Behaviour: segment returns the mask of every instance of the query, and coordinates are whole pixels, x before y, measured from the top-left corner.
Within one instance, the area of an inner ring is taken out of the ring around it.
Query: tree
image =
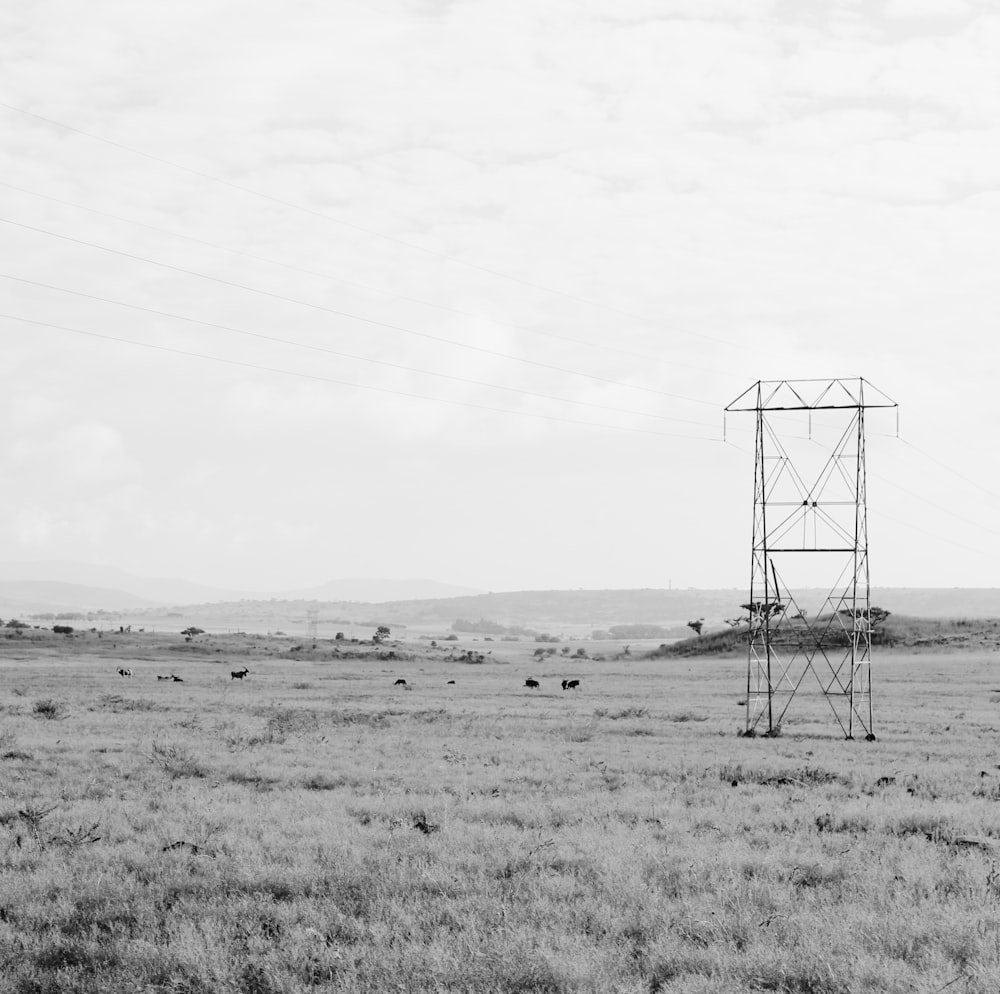
[[[754,602],[740,605],[742,609],[749,613],[749,621],[755,621],[760,622],[780,616],[785,610],[785,606],[779,601],[774,601],[770,602]]]
[[[704,623],[704,618],[687,622],[687,627],[691,628],[695,632],[697,636],[701,635]]]
[[[204,630],[194,626],[190,626],[180,633],[190,638],[197,635],[204,634]]]
[[[373,638],[373,642],[380,643],[391,636],[390,628],[384,625],[379,625]]]
[[[891,612],[879,607],[872,607],[869,613],[869,617],[872,628],[874,628],[885,621],[890,616]]]
[[[889,617],[891,612],[876,606],[874,606],[867,610],[863,608],[854,609],[850,608],[844,608],[839,613],[847,617],[852,618],[858,617],[862,619],[867,618],[872,629],[883,623]]]

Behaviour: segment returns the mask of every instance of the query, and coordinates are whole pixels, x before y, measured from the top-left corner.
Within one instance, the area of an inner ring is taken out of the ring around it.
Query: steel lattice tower
[[[865,409],[898,406],[864,379],[856,379],[759,381],[724,409],[728,412],[754,412],[756,416],[755,466],[750,598],[746,610],[748,649],[745,735],[777,735],[793,701],[808,673],[814,675],[846,738],[863,733],[868,740],[875,740],[871,684],[872,613],[869,572],[865,448]],[[793,460],[774,425],[793,416],[788,412],[807,412],[811,457],[818,451],[812,436],[812,415],[821,410],[838,419],[834,443],[817,470],[802,470],[802,460]],[[836,577],[814,617],[808,617],[782,573],[802,567],[804,558],[815,558]]]

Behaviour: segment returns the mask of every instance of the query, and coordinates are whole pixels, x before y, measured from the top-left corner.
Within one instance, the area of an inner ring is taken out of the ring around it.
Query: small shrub
[[[161,745],[154,741],[151,751],[151,758],[174,778],[186,777],[197,778],[202,778],[206,776],[206,771],[190,751],[180,746],[171,744]]]
[[[623,709],[612,711],[608,709],[602,708],[595,709],[595,717],[605,717],[615,720],[633,718],[644,718],[649,716],[649,709],[645,707],[628,707]]]
[[[700,715],[694,712],[688,711],[684,711],[670,715],[668,720],[677,723],[708,721],[708,715]]]
[[[65,717],[68,713],[65,705],[52,699],[41,699],[34,703],[32,711],[37,716],[49,720],[59,720]]]

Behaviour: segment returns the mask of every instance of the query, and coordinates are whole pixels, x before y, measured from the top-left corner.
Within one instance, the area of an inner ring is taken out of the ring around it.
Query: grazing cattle
[[[406,684],[406,680],[401,678],[395,681],[394,686],[405,686]]]
[[[171,675],[170,679],[174,682],[183,682],[182,678],[179,677],[175,675]]]
[[[565,682],[565,689],[578,689],[580,683],[580,679],[573,679]]]
[[[446,682],[450,685],[453,685],[457,682],[454,680],[450,680]]]
[[[231,671],[231,680],[236,679],[242,680],[248,675],[250,671],[247,667],[243,667],[241,670]]]
[[[130,669],[122,668],[118,668],[116,672],[121,677],[126,677],[131,678],[133,674]]]
[[[539,688],[540,685],[538,681],[530,678],[526,680],[524,686],[527,688],[535,689]]]
[[[173,677],[169,675],[157,675],[157,681],[169,681],[173,679]]]

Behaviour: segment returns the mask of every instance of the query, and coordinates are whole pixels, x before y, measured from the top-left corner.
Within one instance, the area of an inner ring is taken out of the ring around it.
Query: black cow
[[[448,683],[446,684],[453,685],[457,682],[454,680],[450,680],[446,682]]]
[[[406,680],[402,678],[400,678],[395,681],[394,686],[405,686],[406,684]]]
[[[564,680],[562,685],[564,690],[573,689],[578,689],[580,683],[580,679],[574,679],[570,680]]]
[[[539,688],[540,685],[538,681],[530,678],[526,680],[524,686],[527,688],[535,689]]]
[[[131,678],[133,675],[131,669],[120,668],[116,671],[119,676],[124,678],[126,677]]]
[[[231,671],[231,680],[236,679],[242,680],[248,675],[250,671],[247,667],[243,667],[241,670]]]

